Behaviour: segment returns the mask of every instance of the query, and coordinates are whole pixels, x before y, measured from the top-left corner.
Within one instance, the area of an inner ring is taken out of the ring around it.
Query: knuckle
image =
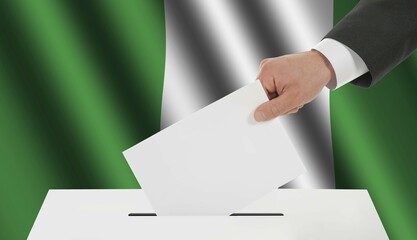
[[[268,59],[268,60],[265,61],[262,66],[262,69],[268,70],[268,71],[272,69],[273,64],[274,66],[273,62],[274,61],[272,61]]]
[[[268,60],[267,58],[262,60],[261,61],[259,67],[260,68],[262,68],[264,65]]]

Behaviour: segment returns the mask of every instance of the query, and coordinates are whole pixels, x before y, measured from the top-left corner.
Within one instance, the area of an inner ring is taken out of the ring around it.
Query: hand
[[[254,117],[256,121],[265,121],[280,116],[297,112],[303,105],[312,101],[331,80],[335,81],[335,76],[334,71],[329,61],[319,51],[310,51],[273,58],[265,59],[260,63],[260,72],[257,78],[259,79],[270,101],[263,103],[256,109]]]

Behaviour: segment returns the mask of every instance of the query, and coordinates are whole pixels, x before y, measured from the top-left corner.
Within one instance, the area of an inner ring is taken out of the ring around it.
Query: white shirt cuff
[[[335,81],[332,81],[326,86],[330,89],[336,89],[355,79],[360,76],[369,71],[366,65],[360,56],[355,52],[351,49],[345,45],[333,39],[326,38],[312,48],[322,53],[328,60],[331,64],[334,70],[336,78]]]

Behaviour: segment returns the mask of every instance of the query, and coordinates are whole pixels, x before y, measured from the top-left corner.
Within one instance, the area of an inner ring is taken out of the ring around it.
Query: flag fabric
[[[192,0],[165,0],[166,53],[164,81],[161,112],[161,127],[164,128],[237,89],[251,83],[256,79],[261,59],[297,52],[308,51],[317,44],[332,27],[333,11],[333,0],[318,0],[314,2],[307,0],[260,0],[256,1]],[[335,184],[330,127],[329,91],[325,88],[315,100],[301,109],[299,113],[279,118],[308,171],[286,185],[285,188],[334,188]],[[271,157],[280,158],[280,149],[277,145],[276,155]]]
[[[182,116],[169,119],[164,111],[165,87],[166,48],[169,38],[166,34],[166,7],[163,0],[85,1],[80,2],[44,0],[33,1],[16,0],[0,2],[0,239],[23,239],[27,237],[48,189],[140,188],[122,155],[123,151],[160,130],[162,120],[163,128]],[[417,195],[415,191],[417,163],[417,57],[415,53],[370,90],[348,85],[330,93],[330,116],[336,188],[363,188],[368,189],[390,239],[414,239],[417,234]],[[334,10],[335,22],[339,21],[357,2],[356,0],[335,1]],[[207,98],[210,101],[243,83],[236,83]],[[275,54],[284,54],[303,49],[278,46]],[[245,12],[244,6],[240,6],[237,1],[229,1],[236,9],[236,14]],[[268,50],[261,49],[255,57],[257,61],[264,57]],[[306,9],[316,6],[312,3]],[[272,47],[273,43],[264,46]],[[251,72],[256,70],[244,69]]]

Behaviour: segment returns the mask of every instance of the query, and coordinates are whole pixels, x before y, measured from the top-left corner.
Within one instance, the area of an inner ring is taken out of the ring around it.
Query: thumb
[[[286,113],[295,108],[298,106],[291,94],[287,93],[289,92],[285,92],[282,94],[275,98],[260,105],[256,110],[254,116],[256,121],[261,122],[259,121],[264,121],[272,119],[277,117]]]

